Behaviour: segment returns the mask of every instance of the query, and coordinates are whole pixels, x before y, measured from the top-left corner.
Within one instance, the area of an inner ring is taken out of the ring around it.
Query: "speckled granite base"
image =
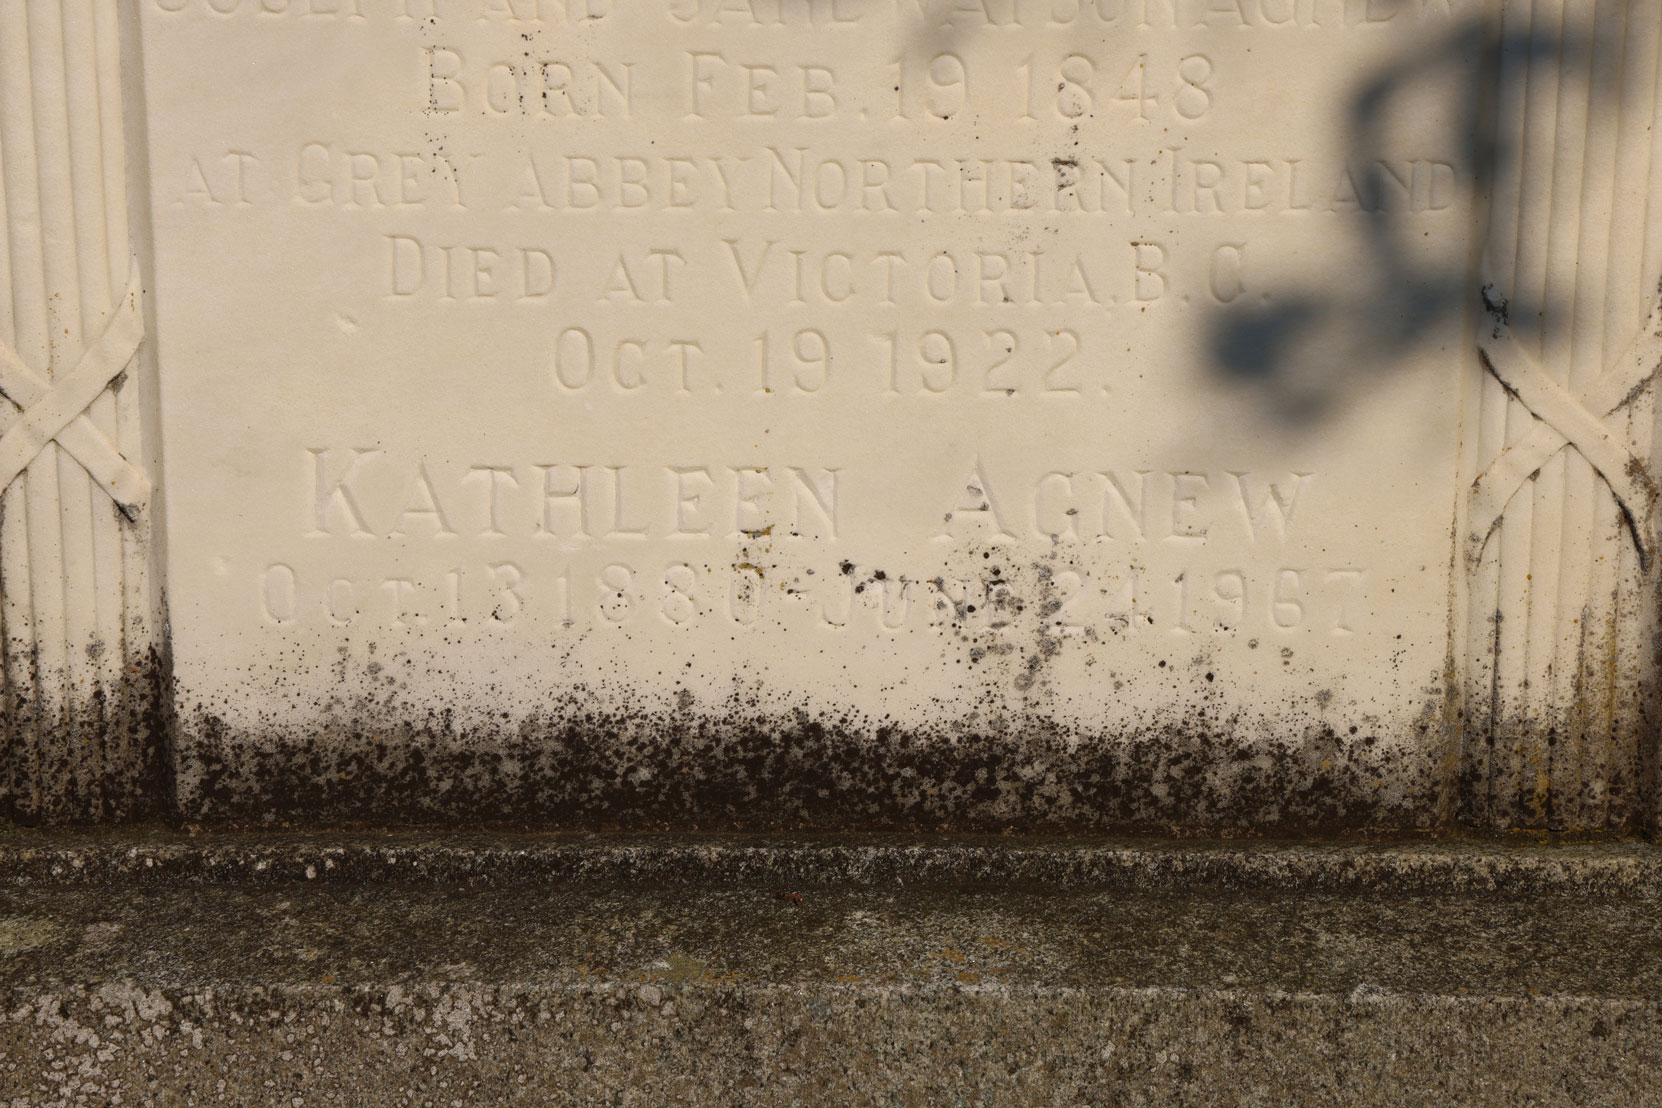
[[[942,840],[303,836],[277,838],[127,834],[78,838],[0,838],[0,1104],[44,1108],[59,1105],[949,1105],[1662,1105],[1662,853],[1649,846],[1347,846]]]

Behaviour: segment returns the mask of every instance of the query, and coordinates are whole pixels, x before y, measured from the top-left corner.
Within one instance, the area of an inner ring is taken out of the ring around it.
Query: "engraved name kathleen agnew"
[[[393,457],[378,449],[307,450],[302,558],[267,567],[258,585],[265,618],[280,625],[301,618],[345,626],[364,621],[417,627],[473,620],[511,623],[528,614],[566,623],[625,625],[640,616],[676,625],[712,618],[749,626],[765,615],[796,613],[824,626],[843,627],[862,608],[872,628],[955,621],[1000,631],[993,595],[1010,584],[1000,566],[963,580],[944,564],[868,567],[834,556],[842,528],[859,529],[860,511],[839,468],[554,464],[457,466]],[[1312,628],[1347,636],[1364,613],[1364,571],[1353,567],[1312,565],[1239,568],[1228,554],[1253,558],[1286,548],[1312,475],[1136,471],[1048,472],[1028,487],[977,460],[968,460],[961,481],[938,489],[939,519],[919,533],[926,547],[969,543],[1005,564],[1020,556],[1019,543],[1106,545],[1115,552],[1107,572],[1059,568],[1043,578],[1055,604],[1051,628],[1060,633],[1234,632]],[[380,544],[372,564],[430,565],[449,556],[440,572],[351,574],[352,554]]]

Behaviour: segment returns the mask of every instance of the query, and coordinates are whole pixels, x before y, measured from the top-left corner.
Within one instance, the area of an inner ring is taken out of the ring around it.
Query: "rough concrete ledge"
[[[128,828],[73,833],[0,828],[0,886],[100,882],[256,883],[298,880],[476,882],[651,881],[693,884],[759,881],[875,885],[933,882],[1037,882],[1056,887],[1207,888],[1352,891],[1360,893],[1497,893],[1662,899],[1662,847],[1645,842],[1553,843],[1543,837],[1493,841],[1325,842],[988,835],[772,834],[590,834],[514,832],[336,831],[267,833]]]
[[[60,1105],[987,1105],[1662,1105],[1662,929],[1655,848],[1644,846],[1350,845],[912,840],[380,835],[191,836],[133,832],[72,838],[9,834],[0,849],[0,1104],[44,1108]]]

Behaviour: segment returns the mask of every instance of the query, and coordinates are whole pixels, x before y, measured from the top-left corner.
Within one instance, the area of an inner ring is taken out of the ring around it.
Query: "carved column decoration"
[[[130,239],[118,7],[114,0],[0,0],[0,396],[0,635],[3,639],[5,770],[0,786],[12,817],[28,821],[109,819],[130,815],[157,767],[156,737],[150,726],[156,656],[148,564],[150,483],[141,467],[141,423],[135,359],[144,337],[140,284]]]
[[[1494,175],[1481,281],[1478,353],[1485,370],[1475,411],[1476,468],[1466,512],[1465,558],[1470,572],[1471,619],[1466,638],[1465,818],[1484,825],[1581,829],[1630,826],[1645,818],[1652,741],[1657,583],[1656,377],[1662,364],[1662,203],[1652,203],[1662,175],[1662,23],[1651,0],[1508,0],[1501,9]]]

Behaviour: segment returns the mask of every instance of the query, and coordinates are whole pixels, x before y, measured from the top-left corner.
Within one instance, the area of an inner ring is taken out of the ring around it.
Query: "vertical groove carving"
[[[5,688],[5,804],[15,818],[28,821],[94,820],[132,816],[154,774],[157,738],[151,725],[156,682],[148,564],[149,482],[139,468],[136,381],[127,375],[143,335],[129,227],[117,5],[100,0],[0,0],[0,396],[0,630]]]
[[[1654,379],[1662,362],[1662,260],[1650,197],[1655,181],[1662,29],[1647,0],[1515,0],[1502,8],[1492,201],[1483,261],[1479,352],[1487,372],[1478,398],[1479,473],[1472,485],[1466,558],[1472,575],[1464,802],[1466,819],[1493,827],[1599,828],[1629,826],[1647,816],[1643,789],[1648,743],[1657,567],[1652,461]]]

